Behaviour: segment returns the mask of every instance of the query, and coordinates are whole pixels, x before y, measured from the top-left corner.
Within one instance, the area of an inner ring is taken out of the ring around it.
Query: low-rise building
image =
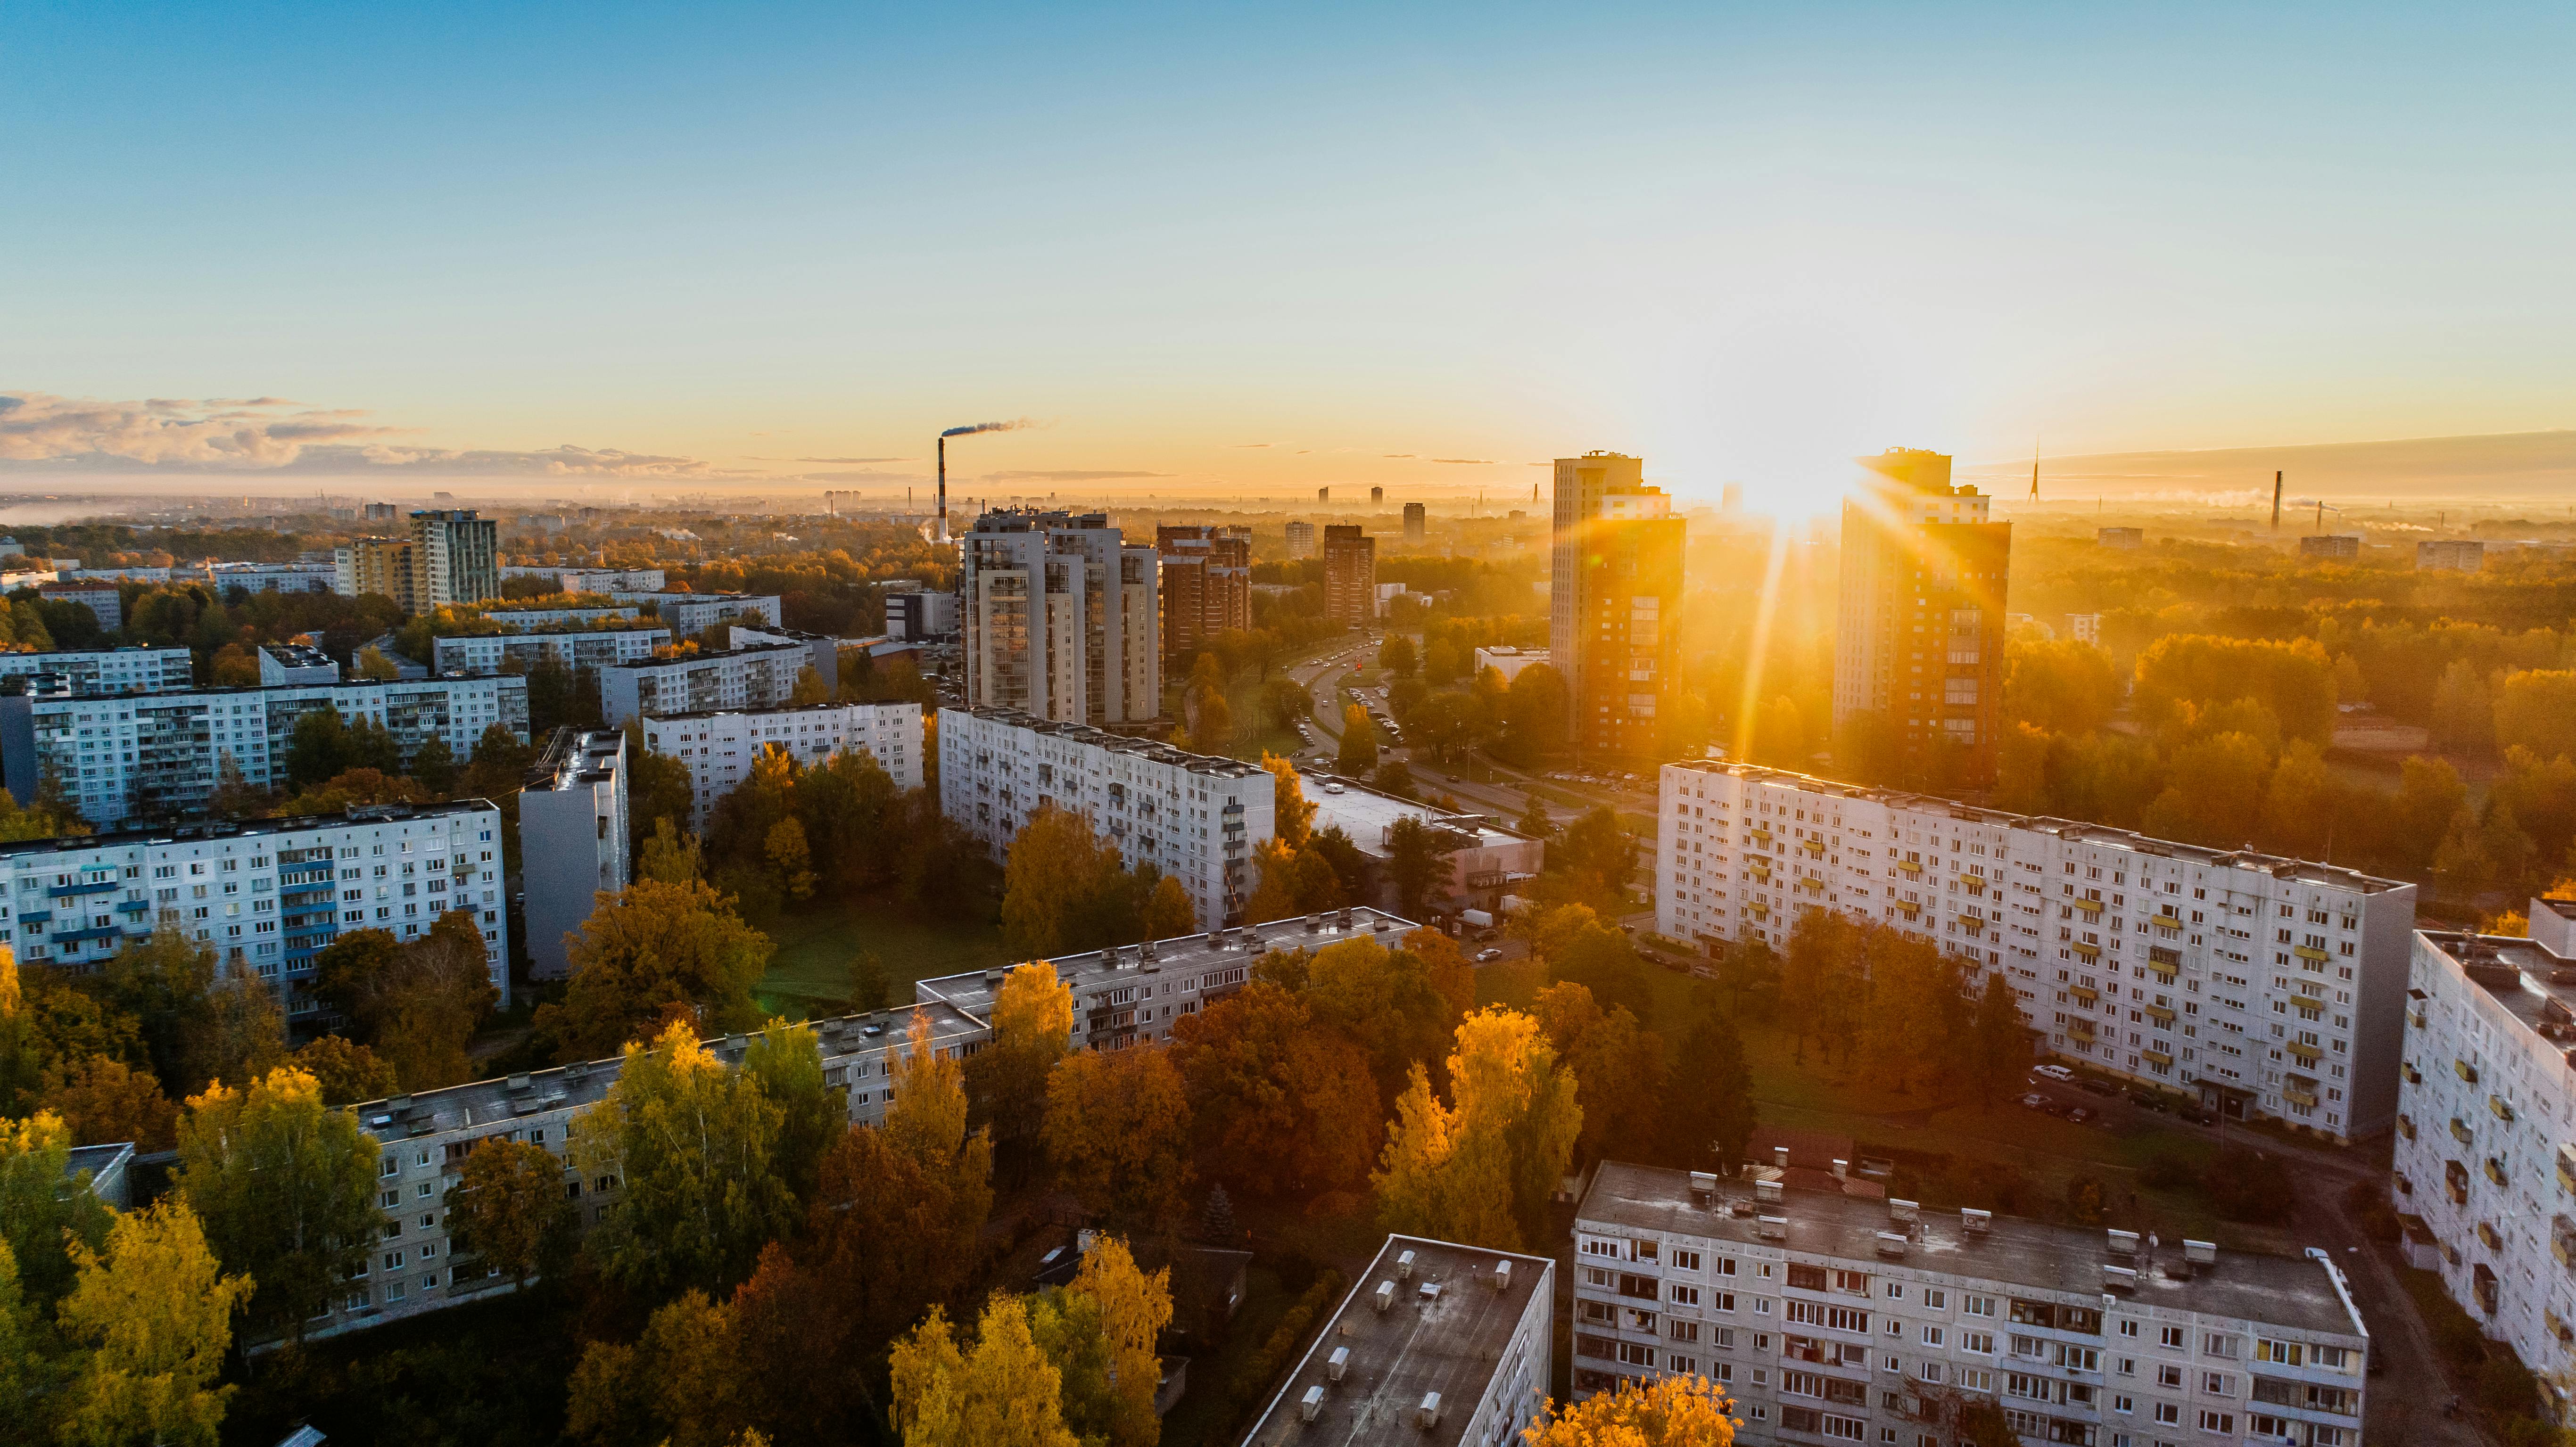
[[[528,726],[527,680],[520,676],[490,678],[365,681],[103,697],[49,693],[0,698],[0,764],[12,795],[27,804],[49,771],[86,820],[102,827],[203,815],[229,764],[238,769],[244,782],[264,788],[282,786],[297,722],[308,713],[335,708],[345,722],[369,721],[391,733],[405,769],[431,739],[441,739],[458,762],[468,759],[484,731],[497,723],[525,742]]]
[[[1519,648],[1508,646],[1475,648],[1473,656],[1475,674],[1480,677],[1487,669],[1498,671],[1507,683],[1517,678],[1522,671],[1534,665],[1550,664],[1550,652],[1543,648]]]
[[[0,652],[0,679],[34,679],[41,675],[51,675],[40,691],[64,691],[91,696],[184,691],[195,686],[191,650],[184,646],[143,644],[109,649]]]
[[[2048,1052],[2140,1084],[2195,1093],[2206,1107],[2234,1116],[2269,1116],[2346,1141],[2385,1129],[2392,1118],[2415,885],[2246,850],[2209,849],[2078,822],[1979,809],[1941,798],[1857,787],[1759,767],[1699,760],[1663,766],[1655,877],[1659,934],[1716,949],[1753,943],[1784,949],[1800,913],[1818,907],[1928,939],[1978,976],[2001,971]]]
[[[923,642],[954,636],[959,628],[958,598],[953,592],[916,589],[889,593],[886,598],[886,623],[890,636],[909,642]]]
[[[2097,546],[2121,550],[2136,550],[2143,547],[2144,540],[2143,529],[2138,527],[2109,526],[2097,528]]]
[[[120,590],[115,583],[100,581],[57,581],[39,585],[38,592],[43,601],[77,603],[91,610],[103,631],[114,632],[122,628],[122,606]]]
[[[533,979],[557,979],[569,975],[568,940],[594,912],[597,894],[621,891],[628,885],[630,827],[625,735],[617,730],[582,731],[560,727],[524,781],[520,797],[520,828],[525,929]]]
[[[2299,556],[2306,558],[2336,560],[2357,560],[2362,546],[2362,536],[2351,534],[2301,536],[2298,540],[2297,548]]]
[[[1609,1162],[1597,1169],[1573,1223],[1573,1385],[1577,1398],[1668,1375],[1707,1376],[1729,1392],[1745,1443],[1913,1443],[1954,1441],[1960,1411],[1975,1401],[2000,1404],[2022,1441],[2145,1447],[2215,1442],[2294,1442],[2307,1447],[2360,1447],[2370,1340],[2345,1278],[2325,1251],[2279,1257],[1967,1211],[1927,1212],[1909,1201],[1784,1188],[1774,1175],[1742,1179]]]
[[[635,659],[604,666],[601,671],[601,693],[605,721],[612,727],[622,727],[629,719],[689,712],[735,711],[783,706],[791,702],[798,672],[812,662],[810,650],[798,644],[772,644],[712,652],[685,653],[676,657]]]
[[[501,815],[493,804],[476,798],[434,805],[353,807],[344,814],[269,819],[155,831],[117,832],[0,845],[0,939],[21,961],[79,973],[93,973],[123,945],[167,925],[275,986],[292,1022],[306,1024],[322,1007],[312,992],[313,956],[343,932],[378,927],[402,939],[417,938],[449,910],[471,910],[486,941],[488,969],[506,1010],[509,994],[506,910],[501,895]]]
[[[689,827],[702,833],[709,825],[715,805],[746,778],[763,749],[775,746],[806,768],[818,767],[835,754],[857,750],[874,756],[900,790],[920,787],[925,760],[921,707],[907,703],[831,703],[746,710],[692,712],[646,717],[642,725],[647,749],[679,760],[690,772],[693,792]]]
[[[2418,570],[2441,570],[2475,572],[2482,571],[2486,545],[2483,540],[2468,539],[2422,541],[2416,545],[2416,566]]]
[[[553,579],[564,593],[659,592],[666,587],[665,570],[658,568],[609,568],[545,565],[503,565],[499,571],[503,579],[536,577]]]
[[[563,665],[578,674],[595,673],[614,664],[650,659],[656,650],[670,645],[672,635],[664,628],[646,626],[592,631],[575,626],[556,631],[536,631],[440,637],[433,639],[433,666],[436,673],[480,676],[497,674],[515,666],[515,671],[528,672],[547,662]]]
[[[261,681],[263,687],[338,683],[341,678],[341,668],[335,660],[318,648],[306,643],[265,644],[258,649]]]
[[[1099,835],[1118,846],[1130,868],[1150,862],[1182,884],[1204,928],[1236,923],[1257,881],[1253,852],[1274,835],[1275,781],[1263,768],[1245,761],[1196,754],[1156,741],[1115,735],[1086,725],[1046,721],[1013,710],[941,708],[937,717],[942,812],[986,844],[998,861],[1030,818],[1047,805],[1086,814]]]
[[[782,621],[780,599],[775,595],[717,594],[642,589],[609,591],[612,601],[623,604],[654,603],[660,619],[678,638],[692,635],[719,624],[780,625]]]
[[[861,648],[885,641],[882,637],[845,639],[777,627],[734,624],[729,629],[729,645],[736,649],[765,645],[791,645],[806,649],[808,656],[806,666],[813,668],[826,691],[837,688],[841,651],[844,647]]]
[[[1397,903],[1391,868],[1396,823],[1410,818],[1438,832],[1441,842],[1455,851],[1448,856],[1448,876],[1429,892],[1430,911],[1441,916],[1462,909],[1498,910],[1502,896],[1536,879],[1543,869],[1544,845],[1540,840],[1496,825],[1482,815],[1458,813],[1388,794],[1358,782],[1325,774],[1308,774],[1301,781],[1301,790],[1315,811],[1310,827],[1318,833],[1337,828],[1364,854],[1379,864],[1379,906],[1393,907]]]
[[[1428,1447],[1511,1447],[1537,1418],[1552,1382],[1555,1260],[1406,1235],[1390,1235],[1244,1440],[1246,1447],[1289,1447],[1293,1444],[1423,1443]]]

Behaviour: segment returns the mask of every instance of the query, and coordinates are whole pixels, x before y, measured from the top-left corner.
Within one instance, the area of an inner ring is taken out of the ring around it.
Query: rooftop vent
[[[1354,913],[1352,909],[1346,906],[1340,911],[1337,924],[1339,929],[1346,930],[1351,928],[1354,922]]]
[[[2141,1240],[2140,1233],[2114,1229],[2107,1232],[2108,1248],[2115,1256],[2133,1257],[2137,1254]]]
[[[1395,1297],[1395,1283],[1391,1280],[1381,1282],[1373,1294],[1373,1305],[1375,1310],[1382,1313],[1390,1307]]]
[[[2134,1293],[2138,1285],[2138,1273],[2134,1268],[2105,1264],[2102,1269],[2105,1291]]]
[[[1757,1233],[1763,1240],[1785,1240],[1788,1221],[1784,1216],[1764,1215],[1757,1218]]]
[[[1311,1423],[1317,1420],[1325,1395],[1323,1385],[1314,1385],[1309,1387],[1301,1399],[1299,1408],[1301,1421]]]
[[[1919,1203],[1911,1200],[1891,1197],[1888,1202],[1891,1220],[1910,1224],[1918,1219],[1919,1211]]]
[[[1704,1209],[1709,1208],[1714,1201],[1718,1178],[1714,1173],[1693,1171],[1689,1177],[1689,1186],[1694,1205]]]
[[[1322,917],[1320,913],[1309,913],[1304,920],[1304,930],[1308,933],[1315,933],[1320,932],[1322,925]]]
[[[2186,1239],[2184,1243],[2186,1261],[2199,1264],[2213,1264],[2217,1259],[2217,1248],[2214,1242]]]
[[[1428,1305],[1436,1302],[1443,1289],[1439,1282],[1426,1280],[1417,1285],[1417,1298],[1421,1303]]]
[[[1507,1291],[1511,1285],[1512,1273],[1512,1262],[1508,1259],[1498,1260],[1490,1277],[1490,1284],[1498,1291]]]
[[[1831,1173],[1837,1178],[1848,1178],[1849,1162],[1844,1159],[1837,1158],[1831,1162]]]
[[[1881,1231],[1876,1234],[1876,1249],[1879,1255],[1887,1257],[1903,1257],[1906,1253],[1909,1239],[1902,1233]]]
[[[1961,1215],[1963,1228],[1968,1232],[1981,1235],[1990,1231],[1992,1223],[1992,1211],[1975,1208],[1963,1208]]]
[[[1774,1166],[1785,1171],[1790,1165],[1790,1149],[1786,1145],[1774,1147]]]
[[[1397,1260],[1397,1279],[1402,1280],[1410,1279],[1416,1259],[1416,1253],[1409,1249],[1400,1253]]]
[[[1755,1183],[1757,1199],[1766,1202],[1778,1202],[1784,1199],[1784,1183],[1777,1179],[1762,1179]]]
[[[531,1076],[527,1074],[515,1074],[507,1077],[506,1090],[511,1093],[525,1092],[534,1088]]]
[[[1428,1431],[1438,1426],[1442,1412],[1442,1400],[1439,1391],[1425,1392],[1415,1412],[1415,1425],[1422,1430]]]
[[[1328,1357],[1327,1376],[1329,1381],[1337,1383],[1343,1380],[1349,1364],[1350,1352],[1349,1347],[1336,1347]]]

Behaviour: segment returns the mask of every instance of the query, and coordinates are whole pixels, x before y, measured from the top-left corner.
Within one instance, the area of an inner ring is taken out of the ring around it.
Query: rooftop
[[[1428,1447],[1457,1447],[1494,1377],[1508,1366],[1501,1357],[1554,1264],[1553,1259],[1473,1248],[1411,1236],[1391,1235],[1245,1440],[1246,1447],[1347,1443],[1419,1442]],[[1426,1430],[1415,1415],[1429,1393],[1439,1394],[1439,1419]],[[1303,1401],[1320,1388],[1319,1408],[1312,1423],[1302,1420]],[[1395,1304],[1380,1310],[1376,1298],[1381,1284],[1392,1285]],[[1496,1267],[1509,1262],[1507,1283],[1496,1289]],[[1331,1359],[1347,1352],[1338,1380]],[[1411,1253],[1409,1272],[1400,1260]]]
[[[1398,819],[1415,818],[1473,839],[1471,847],[1490,848],[1531,841],[1528,836],[1495,826],[1480,814],[1454,814],[1426,804],[1396,797],[1345,777],[1319,773],[1305,775],[1305,796],[1317,811],[1313,826],[1318,831],[1338,825],[1364,852],[1381,853],[1387,831]],[[1327,781],[1344,786],[1342,794],[1325,793],[1321,785]]]
[[[962,713],[977,720],[993,722],[1077,744],[1143,757],[1157,762],[1201,772],[1246,779],[1264,772],[1260,766],[1246,761],[1194,753],[1154,739],[1124,736],[1083,724],[1046,720],[1015,709],[992,707],[958,708],[942,707],[941,714]]]
[[[2576,1041],[2576,961],[2561,959],[2530,939],[2423,929],[2418,936],[2461,968],[2464,975],[2510,1012],[2525,1027],[2565,1048]],[[2565,907],[2553,904],[2553,913],[2566,914]]]
[[[336,661],[319,648],[305,644],[284,643],[262,645],[262,649],[284,667],[301,668],[317,667],[336,668]]]
[[[603,665],[609,668],[633,670],[679,666],[689,666],[757,655],[763,656],[786,653],[808,656],[811,652],[805,646],[791,643],[775,643],[706,651],[670,657],[625,660]]]
[[[1951,819],[1993,827],[2010,827],[2051,834],[2072,842],[2115,848],[2209,866],[2259,870],[2278,878],[2333,886],[2368,894],[2415,888],[2411,883],[2372,876],[2339,866],[2270,855],[2250,849],[2228,850],[2163,840],[2112,827],[2045,816],[2027,816],[1975,806],[1937,796],[1851,785],[1778,769],[1713,760],[1691,760],[1669,765],[1702,773],[1731,775],[1749,781],[1799,789],[1803,792],[1876,802],[1894,807],[1945,812]]]
[[[807,714],[834,713],[855,709],[919,708],[918,704],[907,701],[862,703],[832,702],[799,705],[795,704],[665,713],[654,715],[642,720],[648,730],[677,721],[702,720],[730,716],[757,717],[790,717]]]
[[[2103,1231],[1995,1215],[1983,1231],[1971,1231],[1960,1214],[1923,1211],[1910,1224],[1896,1220],[1898,1205],[1791,1188],[1775,1201],[1760,1201],[1752,1184],[1703,1176],[1695,1193],[1693,1172],[1605,1161],[1577,1211],[1577,1224],[1673,1233],[1846,1261],[1881,1261],[1881,1233],[1904,1234],[1904,1269],[1942,1272],[2003,1285],[2096,1298],[2106,1294],[2106,1266],[2135,1269],[2136,1285],[2122,1293],[2143,1304],[2357,1338],[2367,1336],[2330,1264],[2312,1259],[2230,1251],[2212,1261],[2186,1262],[2177,1242],[2150,1248],[2142,1241],[2133,1256],[2116,1255]],[[1763,1217],[1785,1218],[1785,1237],[1767,1242],[1761,1234]]]
[[[1354,908],[1061,957],[1048,961],[1076,995],[1105,984],[1165,973],[1176,975],[1217,968],[1248,966],[1272,950],[1317,949],[1354,938],[1374,938],[1391,948],[1416,925],[1372,907]],[[941,1000],[979,1018],[987,1015],[1006,972],[996,969],[922,980],[915,985],[916,998]],[[1087,1008],[1088,1002],[1077,998],[1077,1008]]]
[[[623,755],[625,739],[621,730],[580,731],[567,726],[556,729],[539,760],[523,778],[523,789],[534,791],[568,790],[612,778]]]
[[[87,851],[91,849],[241,837],[259,837],[359,825],[446,817],[480,811],[496,811],[498,806],[485,799],[456,799],[434,804],[353,805],[343,814],[312,815],[131,830],[0,843],[0,858],[39,853]]]

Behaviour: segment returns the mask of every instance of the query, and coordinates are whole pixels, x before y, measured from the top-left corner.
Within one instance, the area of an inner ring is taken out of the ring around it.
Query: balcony
[[[2311,1065],[2318,1063],[2322,1058],[2323,1052],[2320,1047],[2302,1042],[2288,1042],[2285,1047],[2289,1054]]]
[[[2072,948],[2077,957],[2089,963],[2098,961],[2102,952],[2098,945],[2081,942],[2073,942]]]
[[[2561,1189],[2576,1195],[2576,1145],[2562,1144],[2558,1149],[2555,1162],[2557,1176]]]
[[[2150,1048],[2141,1051],[2143,1058],[2160,1065],[2169,1066],[2174,1063],[2173,1056],[2163,1051]]]
[[[2450,1132],[2456,1140],[2465,1145],[2474,1143],[2474,1133],[2470,1127],[2458,1117],[2453,1117],[2448,1124]]]
[[[2150,1004],[2144,1007],[2146,1014],[2161,1026],[2169,1027],[2177,1020],[2176,1012],[2168,1007]]]
[[[2502,1245],[2501,1236],[2489,1222],[2479,1222],[2474,1233],[2482,1246],[2491,1251],[2500,1250]]]
[[[47,893],[49,898],[60,899],[114,890],[118,887],[115,879],[111,877],[85,880],[75,885],[49,887]]]
[[[2478,1082],[2478,1073],[2476,1068],[2464,1060],[2455,1060],[2454,1065],[2455,1073],[2462,1082],[2473,1085]]]
[[[1894,867],[1910,876],[1920,877],[1923,868],[1917,861],[1898,861]]]
[[[2576,1220],[2563,1213],[2552,1216],[2551,1225],[2551,1240],[2553,1256],[2563,1268],[2576,1272]]]
[[[2499,1158],[2489,1157],[2484,1160],[2482,1168],[2484,1175],[2494,1184],[2500,1186],[2509,1185],[2510,1181],[2506,1168]]]
[[[2473,1294],[2480,1309],[2493,1316],[2498,1310],[2498,1282],[2493,1270],[2482,1262],[2473,1268]]]
[[[2095,988],[2080,985],[2070,986],[2069,993],[2080,1002],[2089,1007],[2097,1003],[2099,999],[2099,992]]]
[[[2401,1113],[2397,1118],[2396,1128],[2403,1138],[2411,1142],[2417,1139],[2417,1129],[2411,1118]]]
[[[2401,1063],[2400,1073],[2403,1080],[2410,1085],[2419,1085],[2423,1082],[2420,1071],[2410,1063]]]
[[[2092,1020],[2074,1016],[2065,1023],[2070,1033],[2089,1039],[2095,1035],[2097,1027]]]
[[[2490,1112],[2500,1121],[2511,1124],[2515,1119],[2515,1113],[2511,1105],[2500,1097],[2491,1095],[2488,1101]]]

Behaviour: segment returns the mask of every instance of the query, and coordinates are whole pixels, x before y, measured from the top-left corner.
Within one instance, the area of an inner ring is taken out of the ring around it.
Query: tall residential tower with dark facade
[[[1229,629],[1250,629],[1250,529],[1240,525],[1158,525],[1155,546],[1160,558],[1161,642],[1166,662],[1186,656]]]
[[[1995,776],[2011,525],[1988,522],[1990,499],[1972,487],[1952,485],[1950,456],[1900,447],[1861,461],[1869,476],[1843,508],[1833,718],[1838,733],[1858,716],[1871,716],[1909,772],[1970,789],[1987,786]]]
[[[1324,529],[1325,609],[1327,619],[1360,629],[1370,627],[1376,616],[1375,542],[1359,525],[1329,525]]]
[[[1683,588],[1686,523],[1670,515],[1670,500],[1662,490],[1643,484],[1641,459],[1616,453],[1594,452],[1555,461],[1551,569],[1551,664],[1564,676],[1573,702],[1570,735],[1580,752],[1615,757],[1646,757],[1659,751],[1674,686],[1675,633]]]

